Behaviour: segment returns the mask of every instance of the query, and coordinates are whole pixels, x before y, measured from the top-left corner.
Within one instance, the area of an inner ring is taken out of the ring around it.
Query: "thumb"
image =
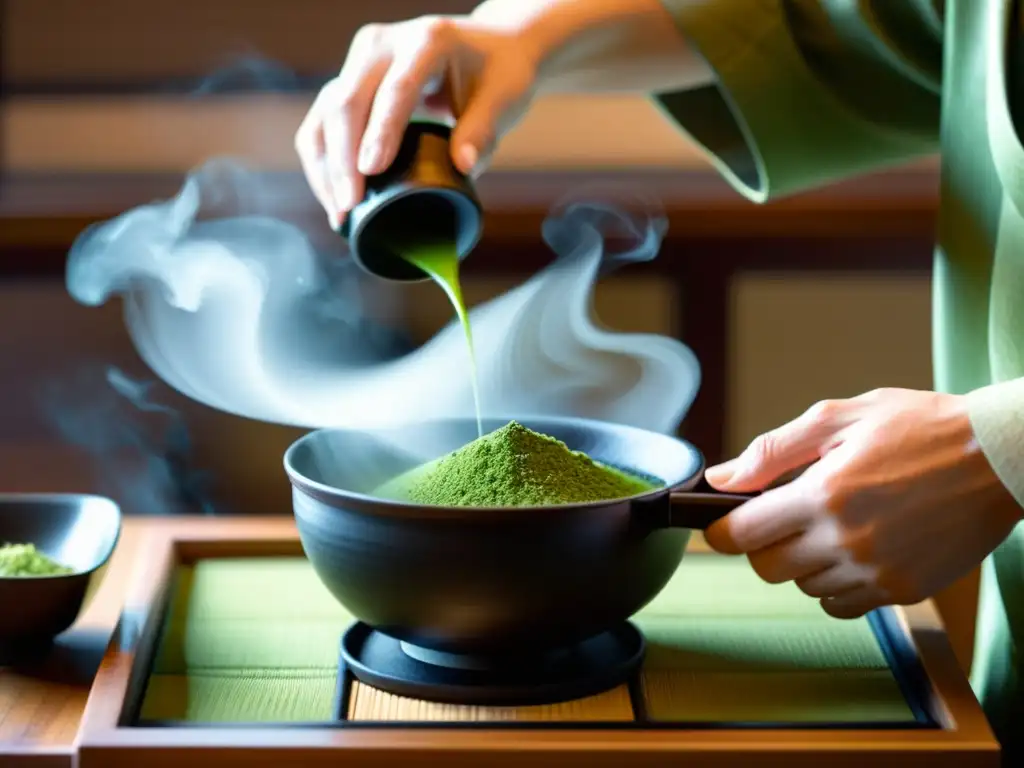
[[[841,401],[823,401],[809,409],[798,418],[755,438],[738,458],[707,469],[705,475],[708,483],[719,490],[738,492],[762,490],[784,475],[817,460],[833,443],[835,434],[850,423],[850,414]]]
[[[499,128],[505,114],[514,104],[518,97],[514,89],[497,82],[491,77],[484,77],[470,98],[457,122],[452,134],[452,158],[459,170],[468,175],[485,163],[498,138]]]

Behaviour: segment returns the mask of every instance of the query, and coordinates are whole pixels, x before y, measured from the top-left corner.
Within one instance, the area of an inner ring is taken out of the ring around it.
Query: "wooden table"
[[[75,626],[59,639],[52,653],[37,669],[20,671],[9,668],[0,668],[0,763],[5,768],[62,768],[73,765],[79,725],[93,678],[119,616],[141,537],[145,528],[168,524],[173,521],[126,519],[120,540],[110,561],[102,586]]]
[[[213,543],[243,537],[247,540],[279,540],[296,536],[292,518],[180,518],[126,519],[123,534],[113,556],[104,583],[78,623],[61,638],[50,655],[37,671],[0,670],[0,764],[5,768],[62,768],[75,765],[81,720],[92,682],[105,651],[108,664],[112,663],[108,644],[130,590],[147,581],[146,574],[155,566],[146,556],[146,540],[175,533]],[[926,670],[943,699],[946,720],[956,723],[957,741],[964,748],[971,744],[991,744],[991,733],[950,648],[938,615],[930,601],[907,608],[902,612],[913,633]],[[249,757],[262,741],[289,738],[271,733],[264,740],[259,731],[249,731],[246,738]],[[668,737],[654,736],[650,746],[654,752],[635,757],[654,759],[658,742]],[[423,737],[436,752],[441,733]],[[339,733],[331,739],[364,738],[355,734],[346,737]],[[713,739],[713,734],[696,734],[695,738]],[[785,740],[784,732],[773,736]],[[173,743],[174,733],[165,734]],[[512,733],[502,737],[516,739]]]
[[[75,764],[79,728],[93,679],[118,621],[135,572],[145,561],[140,555],[146,538],[165,529],[198,529],[214,534],[225,526],[239,531],[239,526],[257,537],[294,528],[291,518],[233,518],[229,520],[200,517],[176,517],[172,518],[125,518],[121,537],[111,559],[102,585],[75,625],[59,639],[48,658],[30,669],[0,668],[0,764],[4,768],[67,768]]]

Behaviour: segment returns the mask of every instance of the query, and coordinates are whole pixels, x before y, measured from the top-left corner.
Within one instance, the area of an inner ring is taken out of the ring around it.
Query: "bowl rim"
[[[124,515],[120,505],[111,497],[94,493],[64,492],[42,492],[22,491],[20,492],[0,492],[0,504],[24,502],[46,502],[76,500],[94,500],[104,502],[110,505],[114,511],[115,525],[114,535],[110,547],[93,567],[62,574],[48,574],[24,576],[8,576],[0,574],[0,583],[19,583],[55,581],[79,578],[92,575],[106,565],[110,560],[122,536]]]
[[[292,442],[283,455],[284,469],[293,488],[313,498],[330,504],[340,500],[360,503],[368,508],[363,510],[401,515],[412,513],[423,516],[480,515],[482,519],[504,517],[507,513],[519,517],[531,514],[547,514],[608,507],[626,503],[653,500],[676,491],[688,491],[700,481],[705,467],[705,458],[696,446],[683,438],[621,423],[573,416],[541,415],[506,415],[491,414],[484,416],[485,420],[514,420],[521,423],[542,421],[603,431],[611,430],[644,435],[646,439],[655,438],[671,442],[689,452],[695,460],[692,472],[686,477],[682,471],[675,482],[665,484],[628,496],[593,502],[573,502],[560,504],[525,506],[465,506],[451,507],[393,500],[332,486],[313,480],[294,468],[294,456],[305,444],[322,439],[325,434],[353,432],[372,432],[374,428],[325,427],[312,430]],[[405,426],[413,427],[428,425],[432,423],[458,421],[476,423],[474,416],[444,416],[411,422]],[[382,425],[383,429],[402,429],[401,425]]]

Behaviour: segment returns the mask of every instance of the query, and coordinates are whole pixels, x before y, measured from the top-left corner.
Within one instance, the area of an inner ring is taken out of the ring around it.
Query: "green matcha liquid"
[[[459,275],[459,261],[456,247],[453,242],[404,244],[398,251],[404,259],[424,271],[445,291],[451,302],[462,325],[466,338],[470,362],[471,383],[479,436],[483,436],[481,409],[475,354],[471,326],[462,293]]]

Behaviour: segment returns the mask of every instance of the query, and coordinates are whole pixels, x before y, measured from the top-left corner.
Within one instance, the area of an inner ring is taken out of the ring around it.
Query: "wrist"
[[[587,35],[588,30],[601,23],[602,18],[609,12],[609,8],[628,6],[631,0],[598,0],[594,2],[580,2],[576,0],[486,0],[474,9],[470,16],[473,21],[516,36],[522,55],[536,63],[538,86],[542,88],[545,80],[550,80],[562,74],[569,59],[573,58],[568,50],[573,42]]]
[[[1024,507],[1018,501],[997,472],[978,435],[971,417],[971,398],[967,395],[944,395],[947,408],[942,411],[957,422],[959,432],[963,435],[962,441],[965,446],[965,463],[972,468],[973,484],[981,507],[994,524],[1013,525],[1024,520]]]
[[[1015,379],[1001,380],[966,393],[974,437],[986,456],[993,471],[1018,502],[1018,515],[1024,518],[1024,452],[1020,449],[1024,442],[1024,376]]]
[[[538,92],[575,91],[664,90],[708,81],[712,77],[705,64],[691,50],[679,34],[671,17],[660,0],[487,0],[472,12],[471,19],[490,28],[515,35],[523,55],[532,61],[535,72],[535,88]]]

